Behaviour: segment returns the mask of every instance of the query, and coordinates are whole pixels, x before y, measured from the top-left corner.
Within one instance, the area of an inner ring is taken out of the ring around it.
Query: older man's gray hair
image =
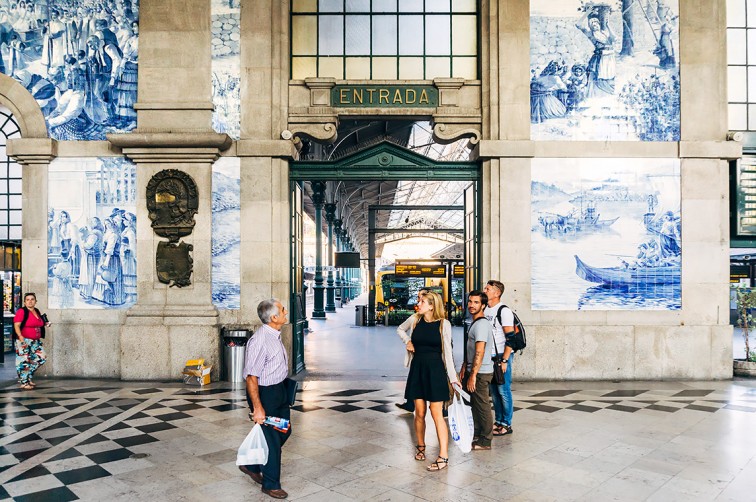
[[[275,298],[271,298],[263,301],[258,304],[257,311],[258,316],[263,323],[264,324],[268,324],[271,320],[273,316],[281,313],[279,309],[278,305],[281,305],[281,301]]]

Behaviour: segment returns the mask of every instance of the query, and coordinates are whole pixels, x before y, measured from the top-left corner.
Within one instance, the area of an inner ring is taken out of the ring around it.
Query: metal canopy
[[[461,236],[454,232],[463,228],[463,213],[457,210],[463,199],[463,189],[479,177],[478,164],[470,162],[442,162],[431,159],[391,143],[383,142],[363,151],[332,161],[293,162],[290,169],[290,179],[307,181],[328,180],[327,201],[336,201],[339,217],[357,249],[363,256],[367,256],[368,232],[368,206],[392,206],[391,211],[381,211],[376,218],[376,226],[394,231],[403,238],[424,234],[450,243],[461,242]],[[304,211],[314,218],[314,206],[309,197],[305,197]],[[381,256],[383,244],[399,239],[384,238],[375,243],[377,256]],[[311,195],[310,183],[305,183],[305,191]],[[426,228],[424,232],[413,231],[419,227]],[[432,208],[442,207],[441,211]]]

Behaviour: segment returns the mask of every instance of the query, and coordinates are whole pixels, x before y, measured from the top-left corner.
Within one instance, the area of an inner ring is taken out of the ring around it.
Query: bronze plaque
[[[147,186],[147,208],[149,212],[149,217],[152,221],[152,227],[157,235],[167,238],[173,243],[177,243],[180,238],[191,234],[195,224],[194,217],[198,209],[198,192],[196,184],[190,176],[182,171],[173,169],[169,169],[158,172],[152,177]]]
[[[191,276],[193,269],[193,261],[190,254],[193,249],[193,245],[182,242],[177,244],[175,243],[161,241],[158,245],[156,256],[156,266],[158,278],[161,283],[168,284],[170,288],[174,286],[181,287],[187,286],[191,284]]]

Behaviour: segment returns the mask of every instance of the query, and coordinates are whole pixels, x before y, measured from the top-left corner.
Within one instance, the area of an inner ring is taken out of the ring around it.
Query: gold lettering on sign
[[[402,95],[399,89],[396,89],[394,94],[393,103],[394,104],[403,104]]]
[[[388,104],[389,102],[389,90],[387,89],[380,89],[379,92],[379,104],[383,103],[385,99],[385,103]]]
[[[427,93],[425,89],[424,88],[421,92],[420,98],[419,99],[419,103],[422,104],[422,103],[429,104],[429,99]]]
[[[376,90],[377,89],[369,88],[367,90],[369,94],[368,101],[368,102],[372,104],[374,102],[373,99],[373,94]]]
[[[355,104],[359,102],[361,105],[363,102],[363,92],[362,90],[354,89],[353,92],[353,99],[352,103]]]
[[[348,90],[349,89],[345,88],[344,89],[340,89],[340,96],[339,96],[341,105],[342,104],[347,104],[348,102],[348,94],[347,96]]]
[[[407,89],[405,95],[405,103],[408,104],[414,104],[416,100],[416,91],[413,89]],[[412,97],[410,100],[410,93]]]

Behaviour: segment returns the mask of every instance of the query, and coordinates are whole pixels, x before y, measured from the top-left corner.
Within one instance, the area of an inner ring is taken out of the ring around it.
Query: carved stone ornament
[[[193,245],[182,242],[178,244],[174,243],[161,241],[158,245],[156,256],[156,265],[158,280],[162,283],[168,284],[170,288],[174,286],[183,287],[191,285],[191,276],[193,269],[193,260],[190,253],[193,249]]]
[[[197,185],[191,177],[182,171],[173,169],[168,169],[156,173],[147,184],[147,206],[153,229],[157,235],[167,238],[173,243],[177,243],[180,238],[191,234],[195,225],[194,216],[197,212],[199,203]]]

